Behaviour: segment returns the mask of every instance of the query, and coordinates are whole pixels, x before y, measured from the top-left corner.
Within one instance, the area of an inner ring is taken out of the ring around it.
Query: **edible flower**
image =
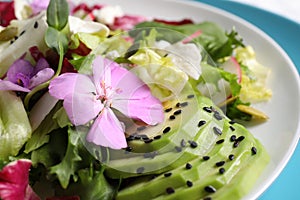
[[[25,53],[21,58],[17,59],[10,67],[7,73],[7,79],[3,80],[0,79],[0,90],[8,90],[24,92],[29,92],[35,87],[51,79],[54,74],[54,70],[50,68],[48,63],[45,58],[41,57],[38,59],[35,66],[32,65],[29,61],[24,59],[25,55]]]
[[[63,105],[70,120],[75,126],[84,125],[93,120],[94,121],[86,137],[87,141],[99,145],[115,149],[119,149],[127,147],[126,139],[124,133],[125,126],[118,119],[115,110],[132,119],[142,121],[150,125],[154,125],[163,121],[163,109],[160,101],[153,97],[147,85],[139,79],[131,72],[114,62],[99,56],[92,61],[92,75],[88,75],[76,73],[65,73],[54,79],[50,82],[49,89],[50,94],[56,98],[64,100]]]
[[[29,184],[29,172],[31,165],[31,161],[26,159],[21,159],[12,162],[3,167],[3,168],[0,172],[0,198],[4,200],[40,200],[40,199],[32,189]]]

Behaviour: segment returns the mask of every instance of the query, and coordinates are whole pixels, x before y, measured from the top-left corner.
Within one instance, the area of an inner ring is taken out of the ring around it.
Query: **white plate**
[[[258,60],[266,66],[272,69],[272,73],[269,82],[269,86],[273,91],[273,98],[269,102],[262,104],[256,106],[265,112],[270,118],[266,123],[247,127],[265,146],[271,157],[271,162],[252,190],[244,199],[255,199],[259,197],[275,179],[286,165],[292,154],[297,144],[300,133],[300,84],[298,72],[290,59],[280,46],[267,35],[255,26],[236,16],[216,8],[200,3],[192,1],[168,0],[112,0],[108,1],[104,0],[88,0],[90,4],[96,3],[114,5],[120,5],[125,13],[142,15],[157,18],[179,20],[185,18],[190,18],[198,22],[205,20],[216,22],[225,29],[230,30],[234,27],[244,39],[246,43],[254,47]]]

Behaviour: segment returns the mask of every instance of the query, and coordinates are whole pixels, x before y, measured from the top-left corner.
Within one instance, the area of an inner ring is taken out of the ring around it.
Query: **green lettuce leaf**
[[[0,160],[7,160],[9,156],[16,156],[19,151],[31,136],[31,128],[30,123],[25,110],[21,99],[15,95],[15,93],[7,91],[0,91]]]
[[[100,170],[96,170],[92,168],[82,169],[78,171],[78,174],[79,178],[78,182],[70,184],[67,190],[56,190],[57,195],[62,195],[66,196],[75,195],[79,195],[80,199],[99,200],[108,200],[113,199],[117,191],[117,187],[114,185],[118,184],[112,184],[108,182],[103,174],[103,168],[102,166]]]
[[[60,183],[63,188],[67,188],[68,185],[71,178],[71,176],[76,183],[78,177],[77,176],[76,172],[78,169],[78,163],[82,161],[82,158],[80,157],[78,147],[80,143],[80,135],[77,131],[72,129],[73,128],[69,128],[68,133],[68,142],[66,151],[64,157],[60,163],[54,166],[50,167],[50,171],[49,173],[53,175],[56,175]]]
[[[146,29],[152,28],[156,28],[159,34],[158,40],[162,39],[172,43],[178,42],[178,41],[183,39],[183,38],[191,35],[197,31],[201,30],[201,34],[196,38],[192,41],[203,47],[212,58],[216,62],[221,58],[231,55],[234,49],[239,46],[244,46],[236,33],[236,32],[232,31],[228,34],[218,25],[212,22],[204,22],[196,24],[175,25],[169,25],[157,22],[144,22],[136,25],[137,30],[132,31],[131,34],[135,36],[139,34]],[[181,33],[182,35],[177,34]]]

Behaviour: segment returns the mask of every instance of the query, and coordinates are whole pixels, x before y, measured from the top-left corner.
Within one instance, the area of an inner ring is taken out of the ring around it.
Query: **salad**
[[[213,22],[195,22],[189,19],[172,21],[124,13],[119,6],[78,4],[65,0],[36,0],[28,1],[16,0],[9,2],[0,2],[0,69],[0,199],[6,200],[65,199],[207,199],[239,199],[247,194],[269,162],[268,154],[263,146],[242,124],[250,120],[266,121],[269,116],[251,106],[256,103],[269,100],[273,93],[265,85],[270,70],[257,60],[254,48],[245,43],[234,27],[228,31]]]

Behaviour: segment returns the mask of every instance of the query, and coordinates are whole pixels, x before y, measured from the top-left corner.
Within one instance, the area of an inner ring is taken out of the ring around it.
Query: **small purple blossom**
[[[28,61],[24,59],[24,55],[22,57],[14,62],[10,67],[7,73],[6,79],[4,80],[0,80],[0,90],[8,90],[24,92],[29,92],[35,87],[51,79],[54,74],[54,70],[50,68],[48,63],[45,58],[42,57],[38,59],[35,66],[34,66]]]
[[[75,73],[66,73],[61,75],[50,82],[49,90],[50,94],[56,98],[64,100],[63,105],[71,122],[75,125],[84,125],[93,120],[94,121],[87,135],[87,141],[99,145],[116,149],[125,148],[127,145],[124,133],[124,125],[118,119],[114,112],[117,110],[126,116],[133,119],[142,121],[150,125],[154,125],[163,121],[163,109],[161,103],[157,98],[153,97],[147,85],[131,72],[121,67],[116,63],[98,56],[92,63],[93,71],[93,75],[87,75]]]

